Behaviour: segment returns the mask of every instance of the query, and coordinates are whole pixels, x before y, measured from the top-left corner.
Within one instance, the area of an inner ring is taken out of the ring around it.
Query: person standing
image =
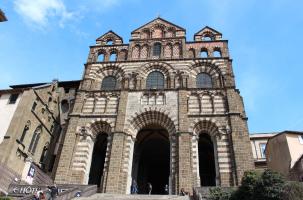
[[[54,185],[50,187],[50,199],[52,200],[56,199],[56,198],[58,194],[58,189],[55,183]]]
[[[164,188],[165,194],[169,194],[169,188],[167,183]]]
[[[152,185],[149,181],[147,184],[148,192],[148,194],[151,195],[152,189]]]

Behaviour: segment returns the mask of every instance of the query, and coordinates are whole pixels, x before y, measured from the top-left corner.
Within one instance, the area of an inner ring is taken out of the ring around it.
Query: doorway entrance
[[[169,184],[170,166],[170,147],[169,136],[167,131],[161,127],[157,126],[150,126],[141,130],[137,135],[134,150],[133,164],[132,175],[133,180],[137,180],[138,189],[138,193],[143,194],[147,194],[148,192],[147,184],[151,182],[152,188],[152,194],[167,194],[167,191],[165,191],[165,186]]]
[[[97,137],[95,142],[92,157],[91,167],[90,169],[88,185],[89,184],[99,185],[97,186],[100,187],[101,179],[103,175],[104,166],[106,153],[107,145],[107,137],[108,135],[104,133],[100,133]]]
[[[215,166],[214,147],[213,142],[208,134],[202,133],[204,134],[200,134],[199,139],[198,147],[199,151],[199,168],[200,176],[201,186],[215,186],[216,184],[216,170]]]

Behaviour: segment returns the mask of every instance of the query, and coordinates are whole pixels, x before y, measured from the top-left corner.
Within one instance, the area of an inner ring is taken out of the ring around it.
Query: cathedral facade
[[[228,41],[222,39],[222,34],[209,27],[203,28],[194,35],[194,41],[186,41],[186,33],[185,29],[161,18],[157,18],[152,21],[131,32],[131,38],[128,44],[124,43],[122,38],[114,32],[110,31],[98,38],[95,45],[91,46],[81,82],[77,92],[73,109],[69,116],[68,124],[55,174],[55,182],[62,184],[97,184],[101,192],[129,194],[132,182],[137,181],[139,193],[145,193],[147,183],[151,183],[153,187],[153,192],[158,194],[165,193],[164,189],[167,184],[170,194],[178,194],[181,188],[191,192],[193,187],[206,186],[235,186],[239,184],[244,171],[255,168],[253,161],[248,132],[247,121],[242,98],[236,86],[232,66],[232,61],[229,55]]]

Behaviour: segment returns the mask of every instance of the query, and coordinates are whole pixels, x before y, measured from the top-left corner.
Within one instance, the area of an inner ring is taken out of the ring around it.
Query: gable
[[[153,20],[134,30],[131,34],[133,39],[140,38],[140,34],[144,33],[151,34],[155,33],[155,35],[157,35],[156,31],[160,30],[164,33],[162,34],[172,32],[173,34],[169,37],[174,37],[185,36],[186,29],[185,31],[185,29],[166,20],[159,17]]]
[[[104,45],[106,45],[108,41],[112,41],[114,45],[115,44],[123,44],[123,40],[122,37],[121,37],[117,34],[111,30],[109,31],[98,38],[96,40],[97,44]]]
[[[203,28],[194,35],[194,39],[195,41],[199,41],[204,40],[205,37],[208,37],[212,39],[210,40],[218,40],[222,38],[222,34],[216,30],[210,27],[206,26]]]

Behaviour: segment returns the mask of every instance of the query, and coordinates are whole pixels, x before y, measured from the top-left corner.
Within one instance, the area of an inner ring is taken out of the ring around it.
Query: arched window
[[[98,55],[98,57],[97,61],[102,62],[104,61],[105,57],[104,53],[102,53]]]
[[[108,41],[107,39],[106,45],[113,45],[113,42],[110,38]]]
[[[202,38],[203,41],[212,41],[214,37],[212,34],[206,33],[208,34],[204,34]]]
[[[116,61],[117,59],[117,54],[114,52],[113,51],[110,55],[110,57],[109,61]]]
[[[197,88],[211,88],[213,87],[212,83],[212,79],[210,75],[205,73],[201,73],[197,75],[196,82]]]
[[[61,109],[63,113],[66,113],[69,109],[69,104],[67,100],[65,99],[61,101]]]
[[[202,49],[200,53],[200,57],[203,58],[207,58],[208,57],[208,53],[207,50],[203,49]]]
[[[155,56],[160,57],[161,53],[161,44],[159,43],[155,43],[153,49],[153,56]]]
[[[160,89],[164,88],[164,76],[161,72],[155,71],[153,72],[152,72],[148,75],[146,83],[146,88],[149,89]]]
[[[213,57],[221,57],[221,51],[219,50],[214,50],[213,53]]]
[[[33,154],[35,153],[40,137],[40,135],[42,131],[41,126],[38,126],[35,131],[32,137],[32,138],[28,151],[32,153]]]
[[[112,90],[116,88],[116,78],[113,76],[108,76],[104,78],[102,82],[101,89],[106,90]]]

